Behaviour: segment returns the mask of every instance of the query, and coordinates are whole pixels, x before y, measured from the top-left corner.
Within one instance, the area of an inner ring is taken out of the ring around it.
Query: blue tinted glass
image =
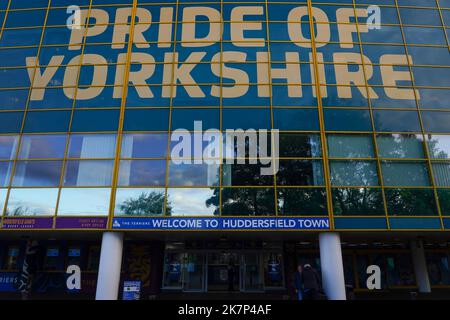
[[[374,116],[375,126],[377,131],[394,132],[420,132],[421,130],[418,114],[416,111],[394,111],[386,110],[380,111],[376,110],[378,111],[374,111]]]
[[[25,123],[24,132],[28,133],[47,132],[66,132],[68,129],[70,119],[71,111],[48,111],[46,112],[28,112]]]
[[[47,186],[45,187],[54,186],[58,186],[60,182],[61,169],[62,165],[62,161],[21,161],[17,162],[13,180],[13,186],[19,186],[23,187],[30,186]]]
[[[124,129],[126,131],[168,131],[169,113],[169,109],[153,109],[137,110],[128,110],[125,112]]]
[[[2,112],[4,113],[0,113],[0,133],[19,133],[21,129],[23,113],[21,112]]]
[[[194,122],[202,122],[197,125],[204,130],[213,129],[220,129],[220,109],[203,109],[197,108],[199,109],[173,109],[172,114],[172,125],[171,130],[183,129],[190,130],[194,130]]]
[[[113,131],[117,130],[118,126],[119,115],[120,111],[118,110],[76,110],[74,114],[72,122],[72,131],[77,132],[85,132],[108,131]]]
[[[257,130],[262,129],[271,129],[270,120],[270,109],[223,109],[223,130],[230,129],[253,129]]]
[[[65,150],[66,144],[66,135],[33,135],[29,136],[23,136],[20,147],[19,158],[22,159],[38,159],[63,158]]]
[[[166,157],[168,146],[168,134],[126,134],[122,138],[121,158],[149,158]]]
[[[340,110],[328,109],[324,111],[324,117],[326,130],[333,131],[372,131],[372,126],[369,111],[363,110]]]
[[[284,130],[301,131],[314,131],[319,130],[318,115],[316,109],[273,109],[274,125],[274,129]]]
[[[165,186],[166,170],[166,160],[121,160],[120,163],[119,176],[119,180],[118,184],[121,186]]]
[[[425,131],[430,132],[450,132],[450,126],[449,128],[450,118],[450,113],[444,112],[439,112],[426,111],[422,112],[422,117]]]

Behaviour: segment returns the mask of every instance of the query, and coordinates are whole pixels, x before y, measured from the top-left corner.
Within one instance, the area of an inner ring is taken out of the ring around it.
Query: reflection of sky
[[[58,211],[58,215],[108,215],[110,197],[111,189],[107,188],[91,188],[69,189],[62,188]]]
[[[168,200],[172,207],[172,216],[183,216],[206,215],[208,216],[213,215],[215,209],[214,205],[207,208],[205,202],[213,196],[214,190],[210,189],[197,189],[168,189]]]
[[[186,164],[174,164],[171,161],[169,169],[169,186],[205,186],[218,185],[219,171],[219,165],[193,164],[192,165]],[[210,179],[207,177],[210,176]]]
[[[430,157],[439,158],[448,158],[450,154],[450,136],[448,135],[434,135],[428,138],[429,142],[428,141],[429,145],[434,145],[434,148],[429,147],[430,153]]]
[[[58,186],[60,178],[62,163],[62,161],[21,161],[17,162],[16,169],[13,181],[13,186]]]
[[[54,215],[55,211],[58,189],[12,189],[9,198],[7,212],[12,215],[15,211],[19,215]]]

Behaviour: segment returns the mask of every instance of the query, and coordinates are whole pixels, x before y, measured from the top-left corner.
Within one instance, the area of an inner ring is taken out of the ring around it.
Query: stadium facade
[[[76,0],[0,0],[0,206],[2,210],[0,236],[0,297],[19,298],[21,293],[32,298],[78,298],[127,299],[136,287],[141,299],[172,297],[268,297],[278,299],[293,297],[292,278],[298,264],[310,263],[321,272],[324,290],[330,299],[350,298],[349,287],[357,297],[393,296],[405,292],[450,292],[450,46],[450,0],[432,0],[214,1]],[[367,289],[367,267],[376,264],[381,270],[381,289]],[[75,265],[81,269],[81,288],[67,288],[67,267]]]

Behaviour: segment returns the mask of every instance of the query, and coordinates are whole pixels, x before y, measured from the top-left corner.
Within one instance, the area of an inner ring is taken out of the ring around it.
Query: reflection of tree
[[[319,188],[309,189],[301,188],[282,188],[278,187],[278,203],[279,201],[278,213],[281,215],[327,215],[326,194],[325,189]]]
[[[398,188],[394,189],[386,189],[386,200],[388,204],[388,208],[390,215],[437,215],[435,200],[433,191],[429,189],[403,189]]]
[[[342,189],[333,189],[334,214],[339,215],[383,215],[384,213],[383,201],[380,189],[358,188],[344,188]]]
[[[7,208],[6,212],[6,216],[26,216],[35,215],[35,213],[29,207],[25,206],[16,206],[18,207],[14,207],[11,211]]]
[[[165,195],[164,193],[152,191],[153,192],[146,193],[144,192],[136,198],[130,198],[126,200],[121,204],[119,206],[120,211],[125,215],[142,216],[156,214],[164,214],[164,203]],[[166,213],[170,215],[172,210],[170,202],[168,200],[166,208]]]
[[[390,188],[385,190],[386,200],[388,207],[389,215],[436,215],[437,213],[435,200],[433,191],[428,189],[396,188]],[[404,158],[408,157],[411,152],[408,148],[414,149],[416,146],[420,146],[424,147],[422,136],[418,136],[414,134],[392,134],[389,141],[390,147],[388,156],[393,157]],[[437,147],[438,141],[429,139],[428,144],[430,155],[436,155],[442,152]],[[411,181],[416,181],[415,172],[410,170],[407,172],[398,172],[399,176],[403,174],[412,175]],[[390,177],[392,181],[395,181],[395,177]],[[426,166],[425,162],[422,166]],[[423,153],[423,150],[418,151]]]
[[[274,193],[273,189],[259,188],[224,188],[222,192],[222,215],[251,215],[255,216],[268,215],[275,215],[274,198]],[[214,215],[218,215],[219,211],[219,189],[214,189],[214,195],[206,201],[206,204],[209,208],[212,204],[216,207]]]
[[[230,165],[224,164],[223,168],[222,215],[248,215],[252,216],[275,215],[275,193],[273,188],[274,182],[274,176],[261,176],[261,165],[253,164],[234,164]],[[280,206],[280,212],[287,214],[317,214],[322,213],[324,209],[326,214],[326,203],[322,189],[309,189],[302,190],[296,189],[278,188],[278,195]],[[323,179],[320,162],[314,163],[312,161],[292,160],[280,161],[280,167],[277,176],[277,185],[308,185],[321,184]],[[280,156],[289,157],[310,157],[317,154],[317,137],[313,135],[286,135],[280,137]],[[217,208],[213,214],[219,214],[219,189],[214,187],[214,195],[205,202],[208,207],[213,205]],[[241,187],[227,188],[227,186],[243,186]]]

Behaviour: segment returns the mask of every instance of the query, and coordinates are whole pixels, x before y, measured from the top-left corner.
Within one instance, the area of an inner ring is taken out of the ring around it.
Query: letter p
[[[80,50],[84,37],[89,37],[96,36],[102,33],[107,29],[107,25],[109,21],[109,16],[107,11],[99,9],[91,9],[90,12],[87,8],[79,11],[80,22],[79,28],[72,28],[71,30],[70,43],[69,50]],[[89,25],[89,21],[93,18],[95,19],[95,24]]]

